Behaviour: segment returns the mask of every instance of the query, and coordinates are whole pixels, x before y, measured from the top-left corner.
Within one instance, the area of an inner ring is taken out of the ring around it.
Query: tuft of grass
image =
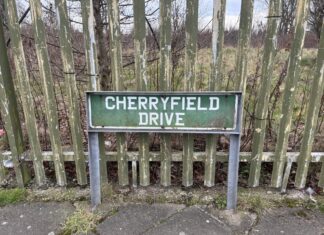
[[[0,206],[4,206],[9,204],[13,204],[24,201],[26,199],[27,195],[27,191],[24,189],[17,188],[15,189],[6,189],[0,190]]]
[[[251,195],[247,196],[239,198],[238,205],[238,207],[239,209],[244,211],[245,210],[252,212],[253,212],[259,215],[263,213],[262,212],[268,208],[274,207],[274,206],[271,201],[267,200],[265,200],[259,195]]]
[[[96,226],[101,220],[101,216],[97,214],[91,212],[83,208],[79,208],[81,209],[76,210],[72,215],[68,217],[63,227],[62,235],[81,234],[87,234],[92,231],[95,231],[96,227]]]
[[[227,202],[226,195],[221,194],[221,195],[216,196],[213,202],[213,203],[215,207],[216,208],[222,210],[224,210],[226,207]]]
[[[302,206],[302,202],[300,200],[293,198],[284,198],[281,202],[282,206],[285,206],[289,208],[301,207]]]
[[[199,199],[199,198],[191,196],[189,196],[185,198],[184,203],[187,207],[193,206],[194,205],[201,204],[200,200]]]
[[[324,214],[324,202],[322,203],[320,202],[318,206],[320,212]]]

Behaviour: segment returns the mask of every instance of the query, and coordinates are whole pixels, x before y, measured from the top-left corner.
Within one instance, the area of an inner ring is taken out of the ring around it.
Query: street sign
[[[99,139],[98,132],[147,132],[170,133],[197,133],[220,134],[229,134],[230,138],[229,159],[227,187],[227,209],[235,209],[237,204],[237,191],[241,127],[242,113],[242,97],[241,92],[151,92],[86,92],[88,133],[90,184],[91,202],[94,207],[101,203],[100,162]]]
[[[139,132],[179,132],[183,133],[187,132],[200,133],[236,133],[240,131],[237,128],[240,93],[148,93],[112,92],[87,92],[88,120],[89,131]]]

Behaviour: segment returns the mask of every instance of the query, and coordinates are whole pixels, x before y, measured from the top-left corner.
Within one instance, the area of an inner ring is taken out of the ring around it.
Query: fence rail
[[[290,175],[291,163],[298,163],[299,152],[288,152],[286,155],[285,175]],[[4,152],[0,152],[0,156],[3,160],[0,165],[0,171],[1,181],[5,178],[4,176],[6,167],[4,166],[3,161],[9,161],[13,159],[13,155],[9,150]],[[141,154],[137,151],[127,151],[125,154],[125,162],[130,162],[134,165],[137,166],[137,161],[138,163]],[[109,162],[118,162],[119,158],[119,153],[112,151],[107,151],[103,157],[102,156],[102,161],[106,163]],[[149,151],[147,157],[149,162],[162,162],[164,159],[164,152],[155,152]],[[308,163],[324,163],[324,152],[311,152]],[[193,152],[192,162],[206,162],[206,160],[210,155],[205,152]],[[224,152],[215,152],[212,157],[216,159],[214,163],[216,164],[218,162],[224,163],[228,162],[228,153]],[[260,158],[263,163],[273,163],[275,160],[275,152],[263,152]],[[183,152],[178,151],[176,152],[172,152],[169,156],[171,162],[183,162]],[[73,151],[63,151],[63,160],[66,162],[75,162],[75,155]],[[252,159],[252,152],[240,152],[240,162],[250,163]],[[49,151],[42,151],[42,162],[53,162],[53,152]],[[29,162],[33,162],[33,158],[30,151],[22,153],[21,157],[24,161]],[[138,182],[137,171],[137,167],[135,169],[133,168],[131,173],[132,175],[132,184],[137,186]],[[88,152],[84,152],[85,160],[88,163]],[[287,179],[285,179],[286,183],[281,186],[284,190],[287,186]],[[205,181],[204,185],[208,187],[212,187],[209,183]],[[165,182],[161,178],[160,183],[163,187]],[[320,183],[319,186],[324,188],[324,185]],[[104,174],[107,174],[107,167],[106,169]],[[319,173],[322,175],[323,174],[323,170]],[[127,174],[127,181],[129,177]],[[257,179],[258,181],[261,179]]]

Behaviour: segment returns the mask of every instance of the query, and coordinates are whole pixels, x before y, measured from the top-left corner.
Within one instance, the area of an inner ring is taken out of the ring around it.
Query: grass
[[[239,197],[238,202],[238,209],[242,211],[248,211],[253,212],[259,215],[266,209],[268,208],[275,207],[275,203],[274,203],[271,201],[263,198],[259,195],[250,195],[252,196],[247,196]]]
[[[5,206],[10,204],[14,204],[20,202],[25,201],[27,196],[27,191],[24,189],[17,188],[15,189],[4,189],[0,190],[0,206]]]
[[[222,210],[224,210],[226,207],[226,195],[222,194],[218,195],[214,198],[214,204],[215,208]]]
[[[319,211],[324,214],[324,202],[319,202],[318,205]]]
[[[63,229],[61,233],[62,235],[79,234],[87,234],[92,231],[95,231],[96,225],[100,222],[102,218],[101,216],[86,209],[82,208],[76,210],[72,215],[68,217],[63,227]]]

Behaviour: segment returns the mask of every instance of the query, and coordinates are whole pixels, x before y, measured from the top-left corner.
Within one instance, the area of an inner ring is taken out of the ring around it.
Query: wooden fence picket
[[[286,154],[288,146],[288,140],[291,124],[293,105],[294,107],[294,99],[297,83],[299,79],[300,75],[300,65],[301,55],[304,43],[306,27],[305,23],[307,19],[309,2],[308,0],[300,0],[297,4],[296,12],[294,38],[291,49],[284,94],[283,101],[281,109],[282,114],[281,116],[278,136],[277,140],[275,154],[276,152],[276,157],[273,168],[272,175],[271,183],[272,187],[277,188],[281,186],[285,162],[286,162]]]
[[[122,57],[121,38],[120,34],[119,13],[119,0],[107,0],[108,13],[109,27],[110,49],[113,87],[115,91],[122,91],[123,89]],[[117,142],[118,162],[118,177],[119,185],[124,186],[129,185],[128,170],[128,160],[126,155],[127,149],[127,142],[125,133],[116,133]]]
[[[2,53],[0,57],[0,107],[5,123],[6,134],[9,144],[9,145],[14,157],[14,165],[17,176],[17,183],[19,187],[24,187],[26,180],[23,176],[28,173],[26,164],[19,164],[19,159],[24,150],[23,136],[19,118],[18,106],[16,98],[16,93],[14,87],[13,79],[10,68],[6,45],[3,28],[2,24],[0,24],[0,50]],[[0,153],[0,185],[5,178],[5,172],[2,155]],[[2,18],[0,15],[0,22],[2,22]],[[40,180],[39,185],[43,183]]]
[[[43,165],[42,154],[37,128],[34,105],[32,97],[31,90],[25,57],[18,20],[16,4],[16,0],[4,0],[8,21],[9,33],[11,40],[14,60],[16,71],[16,76],[18,81],[19,91],[21,97],[24,113],[28,136],[33,158],[33,163],[35,174],[36,181],[39,186],[45,184],[45,174]],[[23,177],[19,168],[19,161],[17,153],[13,155],[13,161],[17,178],[18,184],[23,187]],[[15,152],[15,149],[11,149],[11,151]]]
[[[320,41],[319,45],[316,65],[312,87],[310,94],[310,100],[307,114],[306,121],[303,138],[301,146],[300,153],[298,160],[298,165],[296,174],[296,178],[295,187],[300,188],[305,188],[306,179],[310,161],[315,132],[316,131],[319,109],[324,87],[324,20],[322,25]],[[324,187],[324,163],[323,161],[319,185],[319,186]]]
[[[47,41],[46,37],[45,26],[42,20],[42,15],[41,4],[40,0],[36,0],[34,1],[30,1],[31,14],[32,18],[32,24],[34,32],[36,51],[41,80],[44,91],[44,96],[46,115],[49,131],[49,135],[52,149],[53,153],[53,158],[55,169],[56,181],[59,186],[65,186],[67,182],[66,181],[66,177],[64,164],[62,152],[62,148],[60,139],[58,118],[55,101],[54,86],[47,47]]]
[[[255,123],[253,135],[252,146],[252,156],[248,183],[250,187],[255,187],[259,185],[260,174],[261,170],[262,155],[264,146],[264,142],[266,130],[268,111],[269,99],[271,88],[272,75],[274,60],[276,54],[277,46],[277,37],[280,20],[280,17],[278,17],[281,13],[281,0],[270,0],[269,5],[267,28],[265,39],[264,50],[262,60],[261,82],[260,86],[260,90],[258,96],[258,100],[256,108]]]
[[[6,178],[6,172],[5,167],[3,161],[3,156],[1,152],[0,155],[0,186],[4,184],[6,182],[4,182]],[[21,187],[24,187],[24,183],[23,181],[21,186],[21,183],[18,184],[20,188]],[[19,174],[19,169],[18,172]]]
[[[57,11],[57,18],[59,34],[61,50],[61,58],[62,56],[65,85],[67,91],[67,95],[69,107],[69,122],[71,131],[72,141],[72,146],[75,153],[75,158],[76,172],[77,180],[79,185],[87,185],[86,167],[83,146],[82,139],[82,135],[80,115],[78,97],[78,88],[77,88],[73,54],[71,39],[71,33],[68,16],[67,5],[66,0],[56,0],[55,4]]]
[[[222,67],[223,53],[224,31],[225,21],[225,14],[226,0],[213,0],[213,26],[212,41],[212,52],[211,75],[209,81],[209,91],[220,91],[222,86],[222,77],[223,71]],[[205,163],[204,184],[205,186],[210,187],[214,186],[215,182],[215,175],[216,153],[216,143],[219,137],[215,135],[207,135],[206,140],[206,149],[207,155]]]
[[[134,18],[134,29],[135,27],[134,36],[135,72],[135,77],[137,84],[137,91],[147,91],[149,86],[148,85],[147,69],[146,58],[146,34],[145,11],[145,0],[133,0]],[[139,133],[139,151],[140,155],[139,162],[139,170],[140,186],[148,186],[150,183],[149,160],[149,135],[146,133]]]
[[[194,0],[187,0],[186,11],[185,30],[186,34],[185,43],[186,44],[185,51],[185,65],[184,86],[183,88],[185,92],[195,91],[196,86],[195,82],[196,73],[197,49],[198,25],[198,1]],[[189,134],[183,134],[183,156],[182,179],[182,184],[187,187],[193,185],[193,144],[194,140],[193,135]]]
[[[160,0],[160,51],[159,84],[159,88],[163,91],[171,91],[171,65],[172,67],[171,58],[171,14],[172,16],[171,9],[172,0]],[[166,186],[171,186],[171,151],[172,153],[171,144],[171,134],[160,134],[161,150],[161,185]]]
[[[243,103],[244,105],[244,100],[246,87],[247,77],[248,49],[249,51],[250,46],[253,12],[254,0],[242,0],[241,6],[242,5],[240,15],[239,34],[237,50],[236,56],[235,79],[236,80],[235,89],[236,90],[242,91]]]

